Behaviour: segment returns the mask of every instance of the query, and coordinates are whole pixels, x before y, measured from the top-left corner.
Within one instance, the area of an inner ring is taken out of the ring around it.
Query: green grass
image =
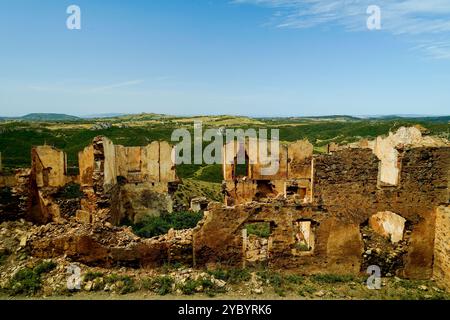
[[[180,230],[194,228],[197,224],[203,217],[203,213],[183,212],[176,212],[169,214],[165,214],[159,217],[146,217],[140,222],[132,226],[134,233],[139,236],[145,238],[149,238],[165,234],[172,228],[176,230]]]
[[[208,273],[216,278],[227,282],[231,284],[239,284],[239,283],[247,281],[251,279],[251,275],[249,270],[247,269],[235,268],[230,268],[226,269],[218,268],[219,269],[212,270],[208,270]]]
[[[261,238],[269,238],[271,233],[271,230],[270,223],[260,222],[258,223],[254,223],[246,225],[247,233],[249,235],[254,235]]]
[[[57,264],[52,261],[47,261],[39,264],[34,268],[34,272],[39,275],[47,273],[51,271],[56,268]]]
[[[326,283],[324,284],[341,283],[350,282],[355,280],[355,277],[352,275],[345,275],[325,274],[320,274],[316,275],[312,275],[311,280],[317,283]]]

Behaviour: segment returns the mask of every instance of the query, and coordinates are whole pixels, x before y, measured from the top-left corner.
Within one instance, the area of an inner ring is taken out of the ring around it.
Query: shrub
[[[160,276],[150,281],[146,284],[150,290],[158,294],[163,296],[171,293],[174,282],[173,278],[169,276]]]
[[[52,261],[47,261],[49,262],[43,262],[39,264],[34,268],[34,272],[39,275],[50,272],[51,271],[56,268],[57,264],[56,263]]]
[[[116,274],[112,274],[105,278],[105,282],[110,284],[114,284],[118,287],[120,295],[121,294],[125,294],[135,292],[137,289],[135,285],[134,280],[129,276],[123,275],[125,276],[118,275]]]
[[[245,269],[238,268],[222,269],[218,268],[220,269],[213,270],[209,270],[208,273],[216,278],[230,283],[231,284],[236,284],[241,283],[241,282],[250,280],[251,276],[249,270]]]
[[[145,238],[149,238],[165,234],[172,228],[176,230],[181,230],[185,229],[194,228],[197,224],[203,217],[203,213],[181,212],[177,212],[175,213],[170,213],[164,214],[159,217],[146,217],[140,222],[132,226],[134,233],[139,236]]]
[[[49,272],[56,267],[56,263],[50,261],[48,262],[43,262],[37,265],[34,269],[28,268],[24,268],[19,270],[13,277],[10,281],[7,287],[10,294],[15,295],[22,294],[31,295],[35,294],[40,290],[41,286],[41,275]]]
[[[252,223],[254,224],[249,224],[246,226],[248,235],[254,235],[261,238],[269,238],[271,233],[270,223]]]
[[[180,288],[183,293],[184,294],[188,295],[192,295],[196,293],[198,288],[203,292],[209,296],[214,297],[217,293],[221,293],[225,292],[225,288],[221,288],[216,285],[209,279],[200,279],[196,280],[188,279],[184,284],[180,286]]]
[[[191,280],[187,280],[180,288],[183,293],[183,294],[190,295],[194,294],[196,290],[196,288],[200,286],[200,283],[197,281]]]
[[[16,273],[11,280],[8,286],[10,294],[15,295],[22,294],[31,295],[35,294],[40,290],[41,286],[41,280],[40,275],[35,272],[29,268],[23,268]]]
[[[90,271],[86,273],[83,278],[86,282],[88,281],[92,281],[96,279],[97,278],[103,277],[104,274],[100,272],[92,272]]]
[[[344,275],[324,274],[320,274],[318,275],[313,275],[311,279],[315,282],[320,283],[329,283],[327,284],[334,283],[339,283],[350,282],[354,280],[354,276],[350,275]]]
[[[313,286],[309,285],[305,285],[301,287],[298,292],[299,295],[304,296],[307,294],[313,294],[316,290]]]
[[[287,275],[285,278],[287,282],[294,284],[302,284],[304,281],[305,280],[303,276],[292,274],[291,275]]]

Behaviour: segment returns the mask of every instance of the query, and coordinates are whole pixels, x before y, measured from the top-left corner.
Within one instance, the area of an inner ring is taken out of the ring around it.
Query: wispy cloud
[[[27,88],[37,92],[58,93],[63,93],[86,94],[108,92],[113,91],[113,89],[135,86],[144,83],[144,80],[133,80],[110,84],[98,86],[89,85],[72,83],[68,84],[68,81],[63,80],[55,84],[35,85],[31,85]]]
[[[144,80],[131,80],[133,81],[129,81],[102,86],[97,87],[87,90],[88,93],[95,93],[107,91],[119,88],[132,86],[140,84],[144,82]]]
[[[361,31],[366,30],[367,8],[371,5],[377,5],[381,8],[382,22],[382,31],[402,36],[408,41],[415,42],[417,47],[431,57],[439,59],[450,59],[450,0],[325,0],[231,0],[236,4],[253,4],[273,8],[274,12],[271,22],[274,26],[282,28],[309,28],[327,24],[340,26],[350,31]]]

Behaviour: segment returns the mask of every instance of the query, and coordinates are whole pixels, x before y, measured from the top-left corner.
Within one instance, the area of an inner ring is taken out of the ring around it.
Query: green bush
[[[292,274],[285,276],[286,281],[293,284],[302,284],[304,282],[305,278],[303,276]]]
[[[41,287],[41,275],[49,272],[56,267],[56,263],[50,261],[48,262],[43,262],[38,265],[33,269],[29,268],[24,268],[19,270],[13,277],[10,281],[7,287],[8,290],[11,295],[16,295],[20,294],[33,295],[39,291]]]
[[[313,294],[316,290],[313,286],[309,285],[305,285],[301,287],[298,292],[299,295],[304,296],[307,294]]]
[[[184,284],[180,286],[181,291],[186,295],[192,295],[196,293],[197,289],[197,288],[201,288],[201,291],[213,298],[216,294],[225,292],[225,288],[220,288],[216,285],[209,279],[200,279],[196,280],[188,279]]]
[[[52,261],[47,261],[49,262],[43,262],[39,264],[34,268],[34,272],[39,275],[50,272],[51,271],[56,268],[57,264],[56,263]]]
[[[95,280],[97,278],[103,277],[104,274],[100,272],[92,272],[90,271],[86,273],[83,278],[86,282]]]
[[[168,276],[160,276],[150,281],[146,281],[145,285],[146,289],[148,289],[162,296],[169,294],[172,292],[172,288],[174,283],[174,279],[172,277]]]
[[[327,284],[334,283],[342,283],[354,281],[355,277],[351,275],[344,275],[324,274],[320,274],[318,275],[314,275],[310,278],[315,282],[320,283],[329,283]]]
[[[120,294],[124,294],[131,293],[137,291],[137,289],[133,279],[129,276],[125,275],[124,276],[115,274],[111,274],[105,278],[105,282],[109,284],[114,284],[118,286],[119,292]]]
[[[195,293],[197,287],[201,285],[200,284],[198,281],[191,280],[187,280],[180,288],[184,295],[191,295]]]
[[[266,223],[260,222],[258,223],[248,224],[246,227],[248,236],[249,235],[254,235],[261,238],[269,238],[271,233],[270,223]]]
[[[213,270],[209,270],[208,273],[216,278],[227,282],[231,284],[237,284],[246,281],[250,280],[251,276],[250,271],[246,269],[236,268],[224,269],[218,268],[220,269]]]
[[[181,212],[176,212],[169,214],[164,214],[159,217],[146,217],[140,222],[132,226],[134,233],[139,236],[145,238],[149,238],[165,234],[172,228],[176,230],[180,230],[194,228],[197,224],[203,217],[203,213]]]

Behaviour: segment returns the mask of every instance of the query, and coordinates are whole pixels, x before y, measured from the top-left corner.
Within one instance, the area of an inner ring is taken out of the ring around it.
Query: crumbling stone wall
[[[126,219],[134,223],[139,221],[147,215],[158,215],[164,212],[172,212],[172,201],[169,195],[169,184],[177,181],[174,165],[172,161],[172,147],[166,142],[160,142],[156,141],[145,147],[134,147],[116,146],[108,139],[104,137],[96,137],[92,144],[79,153],[80,176],[81,186],[85,195],[81,205],[82,209],[77,213],[78,220],[89,224],[94,220],[107,220],[116,225]]]
[[[379,186],[378,181],[380,159],[368,148],[344,148],[330,154],[324,154],[314,157],[313,177],[314,189],[312,203],[291,199],[276,198],[266,199],[266,203],[251,203],[251,196],[254,191],[253,181],[245,181],[236,185],[234,189],[239,198],[248,203],[211,211],[203,227],[194,233],[195,253],[197,263],[205,263],[225,261],[236,263],[242,262],[242,236],[240,231],[246,223],[264,221],[269,222],[274,226],[272,232],[273,244],[270,254],[269,263],[275,267],[296,269],[305,273],[321,272],[348,273],[357,273],[361,271],[364,248],[361,229],[372,216],[380,212],[392,212],[406,220],[408,236],[407,246],[399,257],[400,263],[396,264],[396,274],[407,278],[426,279],[432,276],[435,221],[435,208],[449,202],[448,191],[450,160],[450,148],[446,146],[425,147],[421,146],[403,146],[397,149],[401,169],[397,186]],[[295,243],[293,223],[300,220],[312,221],[316,225],[315,234],[315,246],[313,252],[297,254],[293,251]],[[214,237],[208,236],[214,233]]]
[[[437,209],[436,218],[436,234],[435,238],[434,259],[434,271],[433,276],[436,281],[440,284],[449,290],[450,290],[450,206],[442,206]]]
[[[264,164],[260,157],[260,145],[255,143],[256,148],[250,148],[250,139],[244,144],[239,144],[235,141],[227,144],[223,147],[224,161],[223,165],[224,179],[223,188],[225,196],[225,204],[232,205],[242,204],[251,201],[258,201],[265,198],[271,198],[292,196],[296,197],[305,202],[309,202],[312,200],[313,188],[313,146],[309,142],[304,140],[291,143],[287,145],[280,145],[279,156],[277,160],[278,164],[278,169],[277,173],[270,175],[264,175],[262,169],[271,165],[269,164]],[[240,177],[236,176],[236,169],[240,151],[244,152],[248,160],[248,174],[244,177]]]
[[[47,223],[53,221],[58,221],[60,218],[60,211],[59,207],[54,201],[53,196],[60,188],[65,186],[69,179],[66,175],[66,154],[62,151],[49,146],[41,146],[32,148],[31,155],[32,162],[29,191],[30,193],[30,206],[28,214],[28,219],[37,223]]]
[[[80,182],[84,195],[78,215],[79,221],[89,222],[82,226],[73,222],[41,231],[45,238],[37,236],[31,244],[35,255],[45,257],[65,254],[84,263],[112,265],[155,266],[170,260],[200,266],[218,263],[229,265],[243,266],[248,258],[245,249],[246,243],[243,231],[248,224],[264,222],[270,224],[270,235],[266,243],[255,245],[259,253],[266,252],[268,267],[290,269],[304,274],[323,273],[360,274],[369,261],[377,261],[380,257],[367,252],[373,238],[366,234],[367,228],[393,245],[391,249],[396,251],[395,264],[383,263],[384,272],[414,279],[427,279],[433,276],[443,283],[448,283],[448,210],[437,207],[448,208],[450,177],[450,145],[425,138],[406,143],[395,143],[398,178],[395,184],[380,182],[380,155],[374,152],[375,142],[367,141],[343,148],[336,147],[329,153],[312,156],[312,145],[304,141],[281,147],[280,172],[269,179],[261,179],[259,163],[249,164],[246,177],[236,177],[234,164],[224,163],[224,188],[228,205],[210,204],[203,220],[192,230],[172,232],[160,237],[144,240],[132,235],[131,230],[112,227],[126,217],[134,221],[146,214],[157,214],[159,210],[170,210],[169,199],[165,199],[171,182],[176,180],[175,169],[170,160],[171,147],[164,143],[154,143],[145,147],[130,147],[114,146],[107,138],[100,137],[80,153]],[[36,185],[39,198],[45,188],[52,188],[44,174],[46,166],[40,166],[41,157],[37,152],[30,181]],[[302,230],[303,236],[308,234],[307,246],[299,242],[299,225],[308,230]],[[389,219],[396,226],[383,224]],[[247,154],[249,159],[255,155]]]

